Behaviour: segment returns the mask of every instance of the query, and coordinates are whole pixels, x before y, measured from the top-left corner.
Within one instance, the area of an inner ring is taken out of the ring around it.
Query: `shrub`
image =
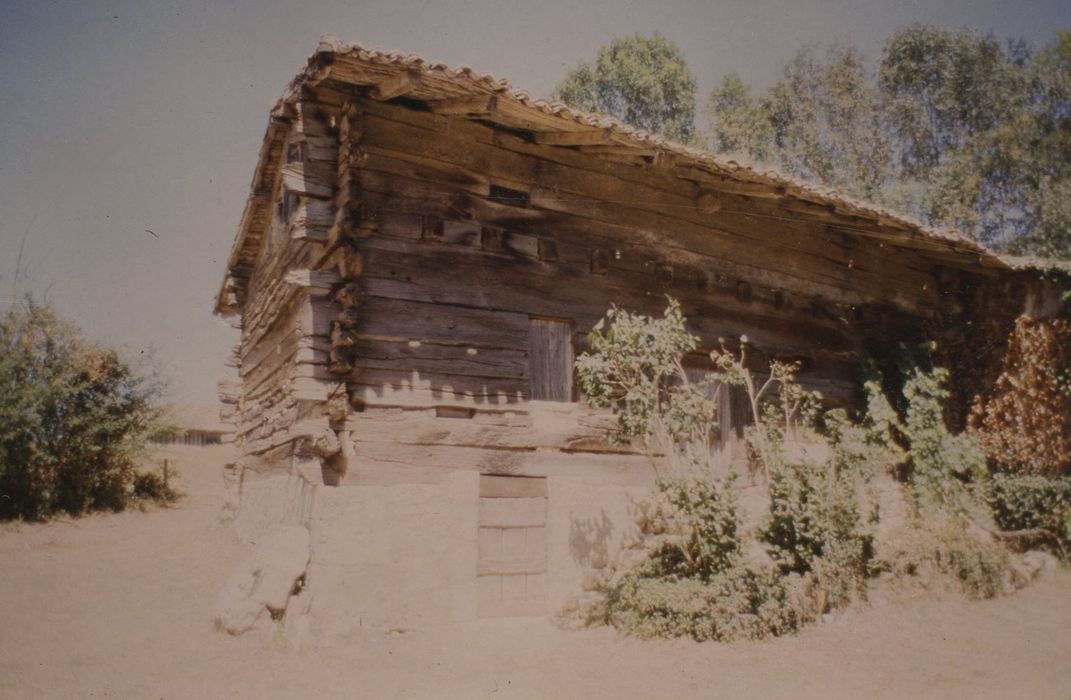
[[[136,456],[159,413],[154,404],[162,386],[155,379],[138,374],[111,349],[86,341],[74,327],[60,320],[50,308],[29,300],[0,319],[0,518],[43,519],[59,511],[75,514],[104,509],[119,510],[126,506],[132,492]]]
[[[847,574],[861,583],[872,555],[872,536],[865,528],[860,513],[858,496],[852,482],[845,478],[832,479],[828,465],[792,465],[773,471],[770,482],[770,510],[765,524],[758,536],[766,545],[771,556],[785,572],[806,573],[813,571],[819,560],[836,558]]]
[[[902,418],[891,406],[881,389],[881,379],[869,380],[865,386],[868,396],[868,417],[864,422],[876,442],[885,442],[890,453],[906,461],[910,484],[909,492],[916,510],[950,510],[964,514],[977,509],[977,500],[966,485],[984,482],[987,475],[985,454],[977,441],[969,434],[952,434],[944,420],[944,403],[950,394],[947,389],[948,371],[942,368],[928,367],[928,357],[918,362],[918,356],[904,349],[902,371],[904,376],[903,391],[906,406]],[[924,345],[923,350],[927,353],[933,348]]]
[[[994,597],[1003,591],[1006,575],[1009,569],[1008,551],[983,532],[964,526],[962,519],[951,516],[936,516],[923,521],[919,520],[912,523],[911,541],[886,564],[897,578],[916,577],[927,579],[937,576],[952,580],[966,596],[977,599]]]
[[[1035,543],[1053,544],[1051,536],[1059,540],[1058,548],[1062,548],[1061,554],[1066,555],[1067,548],[1071,548],[1071,477],[1051,478],[1035,475],[1020,475],[998,474],[993,477],[986,491],[986,498],[998,527],[1005,531],[1021,531],[1044,530],[1052,536],[1039,533],[1030,539]]]
[[[658,576],[684,576],[708,580],[713,576],[734,566],[741,555],[741,526],[735,494],[731,482],[721,485],[710,479],[678,479],[663,478],[658,483],[661,499],[645,528],[651,534],[661,537],[662,544],[652,555],[655,570]]]
[[[167,460],[165,460],[159,471],[143,472],[135,475],[132,484],[132,494],[134,498],[161,503],[169,503],[178,499],[182,494],[172,485],[170,472]]]
[[[677,301],[669,298],[669,304],[662,318],[658,319],[612,307],[588,336],[590,350],[576,359],[575,366],[579,386],[588,403],[595,408],[610,408],[617,420],[618,429],[609,436],[612,443],[625,444],[636,439],[648,453],[665,455],[672,477],[705,478],[711,474],[712,446],[718,437],[717,400],[720,389],[713,375],[695,382],[684,369],[684,357],[698,346],[698,338],[688,332]]]
[[[606,622],[623,631],[642,638],[687,636],[699,641],[732,641],[740,639],[759,639],[793,632],[814,616],[814,608],[802,594],[803,586],[792,587],[773,569],[742,565],[703,581],[695,578],[664,577],[643,567],[629,574],[608,593],[603,615]]]
[[[796,384],[797,364],[770,359],[761,373],[749,366],[747,338],[742,338],[738,355],[723,347],[711,354],[718,385],[740,385],[746,390],[755,424],[748,429],[749,448],[766,481],[769,509],[759,529],[749,533],[742,525],[732,478],[720,480],[702,470],[716,413],[682,371],[681,356],[699,344],[685,329],[679,307],[672,300],[664,318],[658,321],[611,308],[608,329],[601,324],[592,335],[592,353],[577,361],[582,386],[593,405],[610,406],[618,419],[619,435],[652,439],[671,462],[691,467],[658,481],[659,497],[640,520],[649,556],[642,564],[605,584],[605,601],[594,617],[636,636],[689,636],[697,640],[755,639],[787,633],[865,594],[869,577],[882,569],[903,577],[925,572],[954,580],[970,597],[990,597],[1002,591],[1009,573],[1009,556],[994,528],[981,525],[985,505],[979,498],[988,477],[985,456],[974,437],[950,433],[944,421],[947,372],[917,355],[903,363],[903,399],[898,412],[887,399],[880,376],[866,382],[867,413],[857,422],[841,409],[820,413],[820,396]],[[881,563],[875,559],[874,524],[879,520],[870,479],[882,470],[902,464],[912,508],[904,542],[894,542]],[[1034,507],[1063,518],[1068,490],[1051,486],[1014,489],[1002,483],[987,493],[1000,502],[1000,526],[1035,524],[1025,516]],[[802,437],[826,442],[830,457],[821,463],[795,463],[785,440]]]

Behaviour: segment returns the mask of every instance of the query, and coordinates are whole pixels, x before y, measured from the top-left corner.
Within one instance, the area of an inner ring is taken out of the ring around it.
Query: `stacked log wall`
[[[612,305],[660,315],[669,294],[679,299],[704,352],[745,335],[765,356],[798,358],[805,363],[804,382],[838,404],[853,402],[863,339],[897,323],[911,323],[933,312],[941,292],[931,264],[912,251],[887,248],[883,243],[846,237],[817,222],[772,218],[768,205],[722,193],[717,207],[695,203],[703,187],[652,165],[606,161],[565,149],[534,145],[518,134],[407,108],[361,100],[359,219],[351,252],[360,298],[346,383],[355,412],[346,420],[359,469],[456,468],[539,474],[588,468],[609,471],[631,460],[600,439],[608,423],[579,406],[547,407],[530,402],[528,343],[530,318],[546,317],[572,320],[575,346],[582,351],[588,332]]]
[[[241,395],[236,412],[235,441],[240,445],[246,466],[258,469],[284,471],[293,465],[300,441],[326,426],[322,408],[329,392],[324,371],[334,307],[325,296],[329,284],[307,271],[320,266],[334,212],[333,200],[338,139],[331,131],[331,114],[313,105],[300,105],[287,139],[285,159],[272,192],[272,216],[259,257],[248,284],[247,300],[242,315],[242,337],[237,350]]]
[[[800,359],[805,367],[801,379],[836,404],[853,402],[859,358],[891,332],[906,337],[935,318],[949,287],[941,268],[920,251],[830,225],[821,213],[798,211],[656,158],[597,157],[577,149],[536,144],[527,135],[419,109],[321,89],[303,100],[287,147],[302,157],[281,167],[276,198],[295,195],[293,213],[265,236],[284,243],[264,250],[250,282],[240,351],[243,397],[237,434],[249,453],[293,448],[295,426],[324,421],[333,387],[343,387],[353,411],[326,421],[354,447],[357,465],[462,465],[483,470],[528,470],[552,449],[598,461],[610,450],[598,435],[607,424],[577,406],[553,408],[547,415],[569,414],[570,429],[536,437],[529,384],[528,332],[531,317],[571,320],[577,350],[611,304],[658,315],[668,294],[679,299],[704,352],[746,335],[759,356]],[[963,285],[964,272],[946,276]]]

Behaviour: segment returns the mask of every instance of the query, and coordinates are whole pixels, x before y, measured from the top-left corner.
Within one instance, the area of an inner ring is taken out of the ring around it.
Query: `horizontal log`
[[[372,89],[369,94],[373,99],[383,101],[406,95],[412,92],[422,84],[420,72],[407,70],[396,74],[377,83]]]
[[[612,417],[580,411],[558,421],[534,420],[529,416],[519,425],[497,425],[475,420],[464,420],[440,418],[423,411],[405,411],[398,414],[387,414],[383,411],[374,409],[353,415],[346,425],[353,431],[354,441],[415,445],[496,448],[523,450],[546,448],[583,452],[618,453],[627,454],[634,450],[607,444],[606,432],[615,425]]]
[[[635,455],[584,453],[573,453],[545,450],[534,451],[426,445],[417,446],[354,442],[355,460],[347,478],[369,482],[386,479],[405,472],[424,473],[433,479],[436,472],[444,473],[453,470],[476,472],[483,474],[501,474],[552,477],[584,478],[595,483],[608,479],[623,485],[651,486],[655,476],[651,458]]]
[[[491,348],[479,348],[473,345],[442,345],[426,341],[412,340],[401,342],[380,340],[356,335],[351,349],[354,368],[390,369],[398,371],[432,372],[437,374],[482,377],[498,377],[525,380],[528,375],[528,359],[526,350]]]
[[[441,345],[452,345],[460,347],[497,348],[526,351],[528,342],[529,322],[526,314],[394,299],[365,296],[355,332],[363,338],[402,342],[420,340]]]
[[[327,199],[334,195],[336,179],[335,167],[333,163],[322,163],[312,161],[303,163],[289,163],[281,167],[282,185],[291,192]]]

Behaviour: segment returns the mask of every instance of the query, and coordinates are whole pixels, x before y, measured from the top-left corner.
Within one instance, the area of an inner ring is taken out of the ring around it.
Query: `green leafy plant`
[[[712,369],[699,380],[684,370],[683,357],[696,349],[699,340],[687,332],[678,303],[671,298],[664,316],[657,319],[612,308],[590,337],[590,350],[575,363],[581,387],[591,405],[610,408],[618,419],[617,439],[636,439],[670,464],[669,475],[658,479],[658,496],[644,509],[640,524],[649,544],[646,563],[610,584],[598,618],[637,635],[687,635],[697,639],[755,638],[785,633],[835,607],[841,606],[862,591],[871,549],[868,523],[863,522],[859,489],[870,473],[865,463],[879,448],[867,442],[864,429],[852,425],[843,411],[829,413],[824,422],[831,432],[832,465],[794,464],[784,449],[785,438],[816,437],[816,422],[821,408],[819,394],[803,390],[795,381],[798,364],[771,360],[761,372],[751,367],[747,337],[741,339],[739,354],[723,346],[711,353]],[[756,536],[743,528],[732,474],[720,479],[709,460],[717,433],[716,392],[730,386],[744,387],[755,423],[747,432],[767,484],[771,513],[757,537],[768,549],[774,562],[749,561],[744,546]]]
[[[668,462],[670,475],[702,478],[711,475],[713,446],[718,437],[718,392],[723,390],[714,375],[694,381],[684,367],[684,357],[698,347],[698,339],[688,332],[677,300],[670,299],[663,318],[654,318],[612,307],[589,335],[590,350],[576,359],[575,368],[579,386],[588,403],[595,408],[610,408],[617,420],[618,430],[610,435],[611,441],[621,444],[637,439],[649,454],[664,456]]]
[[[693,138],[696,95],[696,80],[677,46],[658,32],[648,37],[638,35],[615,39],[599,49],[594,64],[583,63],[569,73],[555,91],[555,98],[580,109],[610,114],[635,127],[685,143]]]
[[[155,403],[163,388],[155,378],[138,373],[113,350],[88,341],[74,327],[60,320],[50,308],[29,300],[9,311],[0,322],[0,518],[42,519],[58,512],[80,514],[90,510],[123,509],[131,498],[138,455],[160,414]]]
[[[1028,475],[996,474],[989,483],[986,492],[986,499],[992,511],[995,522],[1004,531],[1028,533],[1028,542],[1055,546],[1058,553],[1065,557],[1071,545],[1071,478]]]
[[[708,580],[713,576],[734,566],[741,555],[741,524],[731,478],[723,485],[712,479],[674,479],[664,478],[657,482],[660,498],[646,525],[649,532],[660,537],[662,544],[652,554],[662,575],[673,575]]]
[[[953,434],[945,424],[943,402],[950,396],[947,389],[948,371],[943,368],[928,367],[928,361],[918,361],[918,355],[905,348],[902,352],[903,396],[907,405],[902,417],[894,410],[881,389],[881,381],[875,378],[867,382],[869,418],[866,422],[874,442],[884,443],[892,454],[900,457],[906,462],[914,505],[919,508],[936,507],[963,513],[976,506],[975,497],[966,486],[984,482],[987,475],[985,454],[978,442],[968,434]],[[933,347],[926,346],[922,350],[926,357]]]

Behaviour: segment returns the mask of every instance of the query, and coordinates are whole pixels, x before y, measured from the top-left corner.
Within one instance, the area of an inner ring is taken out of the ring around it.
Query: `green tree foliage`
[[[813,49],[803,49],[784,69],[783,76],[762,98],[772,128],[778,161],[789,173],[826,184],[848,193],[873,199],[880,198],[890,175],[890,142],[884,127],[880,94],[867,75],[862,55],[851,45],[821,54]]]
[[[580,388],[589,403],[596,408],[609,407],[617,419],[619,430],[609,437],[620,444],[637,438],[650,453],[665,454],[670,461],[670,477],[709,476],[713,442],[717,439],[717,388],[714,375],[693,381],[683,365],[685,356],[697,347],[699,339],[687,331],[679,303],[672,298],[662,318],[655,318],[612,307],[588,336],[590,350],[576,359],[576,374]]]
[[[711,125],[706,137],[711,148],[764,160],[792,174],[907,211],[932,224],[955,226],[985,243],[1017,253],[1071,258],[1071,32],[1060,32],[1051,43],[1035,51],[1021,42],[1001,42],[990,35],[918,25],[894,33],[887,41],[875,72],[868,69],[859,51],[850,45],[822,51],[811,47],[800,51],[785,67],[779,81],[757,97],[734,76],[727,76],[709,97],[706,113]]]
[[[579,109],[609,114],[633,126],[683,142],[689,142],[693,139],[696,96],[696,80],[676,45],[657,32],[649,37],[638,35],[615,39],[599,49],[594,65],[585,63],[570,71],[555,91],[555,98]]]
[[[728,74],[711,94],[706,105],[706,115],[710,123],[706,136],[709,146],[718,152],[743,156],[753,161],[769,161],[772,153],[774,130],[765,104],[752,95],[749,87],[735,74]]]
[[[610,408],[618,419],[617,439],[638,440],[671,465],[652,498],[638,506],[636,522],[640,529],[639,558],[623,557],[603,585],[604,600],[590,610],[589,620],[605,622],[637,636],[689,636],[697,640],[755,639],[789,633],[865,594],[872,578],[882,574],[921,582],[952,580],[971,597],[989,597],[1006,591],[1012,576],[1008,542],[1028,546],[1040,539],[1064,552],[1070,517],[1067,480],[1000,478],[990,486],[984,453],[971,435],[950,433],[943,415],[948,373],[930,362],[931,346],[901,350],[900,399],[893,407],[879,374],[865,384],[866,412],[854,419],[842,408],[822,412],[821,397],[796,383],[797,364],[769,358],[757,362],[745,337],[736,352],[723,347],[711,353],[708,385],[683,370],[683,357],[699,347],[674,299],[659,319],[612,308],[590,336],[591,349],[576,361],[577,376],[589,404]],[[767,506],[754,526],[745,524],[733,476],[698,456],[709,453],[717,411],[705,388],[742,386],[757,424],[748,428],[749,450],[765,483]],[[907,522],[892,520],[881,534],[875,477],[894,471],[906,480]]]
[[[86,341],[74,327],[60,320],[50,308],[30,301],[11,310],[0,322],[0,518],[42,519],[60,511],[74,514],[103,509],[123,509],[133,493],[137,452],[159,415],[154,403],[162,388],[158,381],[138,374],[111,349]]]
[[[1006,116],[1024,106],[1026,85],[1021,63],[1022,56],[1011,56],[993,36],[982,36],[966,31],[951,31],[935,27],[917,25],[894,33],[887,41],[884,49],[879,80],[882,91],[889,101],[887,109],[892,130],[899,138],[901,162],[908,174],[924,174],[939,165],[947,154],[964,147],[972,137],[996,128]]]

